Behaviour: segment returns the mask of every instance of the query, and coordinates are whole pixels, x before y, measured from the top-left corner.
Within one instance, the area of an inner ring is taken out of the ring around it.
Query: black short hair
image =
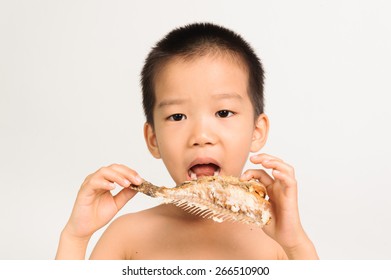
[[[159,70],[167,64],[171,59],[179,57],[186,58],[192,58],[213,52],[219,52],[229,54],[236,58],[239,58],[248,71],[249,75],[248,93],[254,109],[255,118],[264,112],[264,99],[263,95],[264,83],[264,72],[262,64],[260,60],[250,45],[238,34],[224,27],[210,23],[195,23],[177,28],[170,32],[153,47],[146,59],[141,74],[141,80],[143,99],[143,107],[147,122],[154,127],[153,112],[156,100],[155,93],[155,78]]]

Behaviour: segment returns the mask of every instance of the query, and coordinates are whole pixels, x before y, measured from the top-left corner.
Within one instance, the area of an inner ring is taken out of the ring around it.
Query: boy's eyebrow
[[[159,109],[166,106],[175,105],[180,105],[187,102],[186,101],[185,99],[177,98],[172,98],[174,99],[169,99],[163,100],[157,104],[157,108]],[[242,96],[234,92],[230,92],[228,93],[217,93],[212,95],[213,98],[218,99],[237,99],[242,100]]]
[[[158,103],[157,108],[159,109],[166,106],[172,105],[176,105],[180,104],[178,105],[185,103],[185,100],[183,99],[179,99],[179,98],[177,99],[167,99],[162,101]]]
[[[229,92],[227,93],[218,93],[213,95],[214,98],[219,99],[232,99],[230,98],[236,99],[240,99],[241,101],[242,97],[242,96],[235,92]]]

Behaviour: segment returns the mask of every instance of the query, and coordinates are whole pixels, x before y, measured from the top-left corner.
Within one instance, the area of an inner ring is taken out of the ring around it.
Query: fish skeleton
[[[266,187],[257,180],[241,181],[238,178],[230,176],[205,176],[196,180],[186,181],[172,188],[162,187],[155,186],[149,182],[145,181],[139,186],[131,185],[130,188],[152,197],[158,197],[163,198],[163,202],[173,204],[185,210],[190,213],[206,218],[210,218],[217,222],[230,221],[235,221],[250,224],[254,224],[261,227],[268,224],[271,219],[270,204],[266,197]]]

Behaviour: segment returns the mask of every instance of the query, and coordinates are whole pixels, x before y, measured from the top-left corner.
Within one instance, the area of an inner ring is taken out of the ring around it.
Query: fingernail
[[[129,182],[126,178],[123,182],[124,182],[124,186],[127,187],[131,185],[130,180]]]
[[[142,178],[138,175],[137,174],[134,178],[137,184],[141,184],[143,182]]]

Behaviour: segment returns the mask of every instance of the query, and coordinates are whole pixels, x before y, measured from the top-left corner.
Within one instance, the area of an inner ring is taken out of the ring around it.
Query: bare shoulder
[[[126,214],[115,219],[107,228],[97,243],[90,257],[92,259],[134,259],[133,254],[138,254],[135,244],[146,244],[151,242],[156,236],[156,231],[157,231],[169,223],[169,220],[173,218],[165,205],[160,205],[155,207],[138,212]]]

